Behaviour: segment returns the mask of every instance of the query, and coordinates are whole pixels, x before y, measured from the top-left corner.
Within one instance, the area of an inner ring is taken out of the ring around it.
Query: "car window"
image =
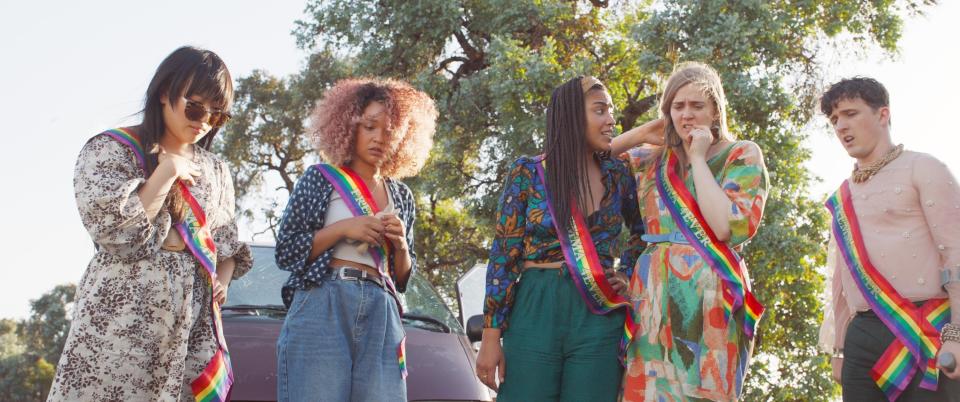
[[[246,305],[267,306],[282,306],[283,304],[280,293],[280,289],[289,276],[289,272],[280,270],[275,263],[273,247],[251,246],[253,257],[253,266],[249,272],[243,276],[232,281],[228,293],[228,298],[224,306]]]
[[[440,321],[445,325],[453,332],[460,334],[466,333],[458,321],[433,287],[426,279],[415,273],[411,278],[405,293],[400,294],[401,302],[404,307],[404,311],[405,315],[414,315],[431,317]],[[405,324],[421,327],[424,323],[411,322],[405,319]]]
[[[279,290],[289,277],[289,272],[280,270],[275,263],[273,246],[252,246],[254,265],[248,273],[232,282],[228,294],[228,299],[223,307],[238,306],[257,306],[274,307],[283,305]],[[406,314],[411,317],[404,320],[405,325],[431,330],[438,330],[436,323],[431,323],[429,319],[438,321],[455,333],[463,334],[464,330],[458,321],[433,287],[421,276],[414,274],[409,281],[407,291],[400,296]],[[415,316],[428,317],[427,321],[415,319]]]

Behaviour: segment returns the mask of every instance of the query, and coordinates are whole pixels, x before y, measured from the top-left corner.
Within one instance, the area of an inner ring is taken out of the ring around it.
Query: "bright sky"
[[[84,141],[102,130],[138,121],[130,118],[141,106],[143,93],[159,62],[176,47],[187,44],[213,49],[225,60],[235,78],[247,75],[254,69],[263,69],[278,76],[297,72],[306,55],[297,48],[290,33],[303,10],[304,1],[200,1],[167,1],[160,3],[117,1],[59,2],[55,1],[0,2],[0,48],[4,62],[0,64],[0,117],[5,124],[0,168],[7,196],[0,198],[0,209],[7,214],[0,235],[0,253],[6,262],[0,265],[0,318],[25,318],[29,312],[28,302],[61,283],[78,282],[93,252],[92,244],[77,215],[72,186],[73,164]],[[960,56],[946,47],[960,34],[956,21],[960,21],[960,3],[947,1],[925,17],[906,22],[901,55],[894,61],[879,59],[845,62],[831,74],[831,79],[856,74],[871,75],[887,85],[891,96],[895,140],[912,149],[931,153],[947,162],[955,173],[960,171],[958,130],[949,116],[957,112],[960,81],[955,75]],[[818,198],[837,185],[849,173],[852,163],[826,126],[826,120],[819,120],[810,133],[814,157],[808,167],[826,181],[814,188]]]

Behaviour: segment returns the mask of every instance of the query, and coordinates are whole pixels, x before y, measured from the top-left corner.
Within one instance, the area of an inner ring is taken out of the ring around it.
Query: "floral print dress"
[[[722,300],[722,284],[717,275],[691,245],[667,242],[649,243],[638,260],[630,286],[630,296],[636,310],[639,327],[627,352],[622,401],[685,401],[697,399],[732,401],[738,398],[752,349],[752,342],[742,330],[743,310],[737,311],[732,322],[725,321]],[[708,164],[717,181],[732,203],[730,214],[731,244],[736,250],[755,234],[760,223],[768,189],[768,178],[759,147],[751,141],[738,141],[709,159]],[[636,174],[640,206],[647,234],[657,235],[680,233],[669,211],[661,200],[656,187],[656,167],[660,155],[643,147],[630,151],[632,166]],[[685,182],[692,195],[697,195],[688,167]]]
[[[175,252],[161,249],[164,240],[171,232],[171,217],[165,206],[151,222],[136,192],[146,180],[134,154],[127,146],[106,135],[98,135],[90,140],[81,151],[75,168],[74,189],[81,220],[98,248],[77,288],[74,316],[48,400],[55,401],[159,401],[193,400],[190,385],[218,348],[211,320],[212,289],[207,283],[205,270],[187,249]],[[236,261],[234,277],[240,277],[250,269],[252,261],[249,247],[238,240],[233,184],[225,162],[197,146],[195,158],[202,172],[191,192],[203,208],[216,245],[218,262],[230,257]]]

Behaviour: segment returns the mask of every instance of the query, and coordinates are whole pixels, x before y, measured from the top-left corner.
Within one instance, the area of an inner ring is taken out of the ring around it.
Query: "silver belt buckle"
[[[343,280],[356,281],[360,279],[358,278],[348,276],[347,277],[346,274],[347,269],[351,269],[353,268],[346,267],[342,267],[338,269],[338,273],[337,275],[339,279],[339,280]]]

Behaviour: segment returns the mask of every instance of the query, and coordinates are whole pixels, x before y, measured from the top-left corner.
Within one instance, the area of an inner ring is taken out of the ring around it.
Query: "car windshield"
[[[228,299],[223,306],[224,310],[242,310],[253,311],[263,315],[282,315],[285,311],[280,294],[280,289],[289,277],[289,272],[280,270],[275,263],[273,246],[251,246],[254,262],[252,269],[244,276],[233,281],[228,292]],[[415,272],[409,280],[406,292],[399,295],[404,309],[404,316],[403,320],[405,325],[433,331],[464,333],[463,328],[431,284]]]

